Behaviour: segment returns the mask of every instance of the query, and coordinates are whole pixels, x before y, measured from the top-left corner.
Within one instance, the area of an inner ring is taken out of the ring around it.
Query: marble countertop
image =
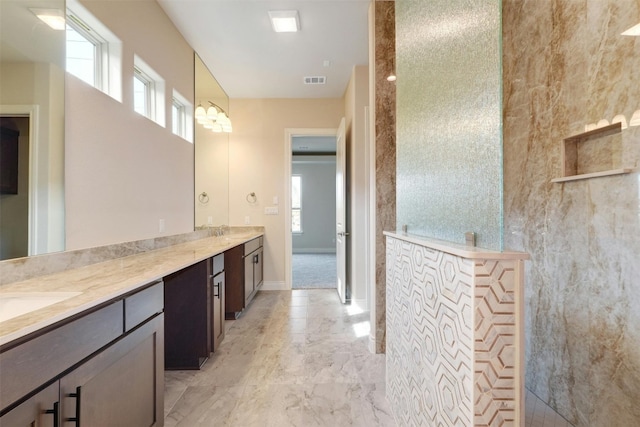
[[[18,293],[79,292],[78,295],[40,309],[0,322],[0,345],[3,345],[98,305],[118,297],[196,263],[263,235],[263,232],[254,231],[219,237],[210,237],[129,256],[93,264],[83,267],[21,281],[0,287],[0,296]]]

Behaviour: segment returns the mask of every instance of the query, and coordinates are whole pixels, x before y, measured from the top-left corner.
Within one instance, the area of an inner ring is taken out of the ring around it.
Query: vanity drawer
[[[224,271],[224,253],[223,253],[213,257],[213,270],[212,275],[214,276]]]
[[[262,236],[252,240],[244,244],[244,255],[246,256],[263,246]]]
[[[67,369],[81,361],[123,334],[123,301],[120,300],[48,331],[0,354],[0,410],[4,408],[51,380]]]
[[[126,297],[124,301],[125,319],[125,332],[127,332],[151,317],[159,313],[163,312],[164,306],[164,285],[162,281],[159,281],[154,284],[141,291]]]

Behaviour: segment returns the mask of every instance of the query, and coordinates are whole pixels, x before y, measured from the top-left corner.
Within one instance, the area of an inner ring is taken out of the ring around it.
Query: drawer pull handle
[[[54,418],[53,419],[53,427],[59,427],[59,415],[58,417],[59,409],[59,402],[55,402],[53,405],[53,409],[51,409],[45,410],[45,414],[52,414]]]
[[[221,297],[220,290],[222,283],[221,281],[215,284],[215,289],[216,287],[217,293],[213,295],[215,296],[213,297],[217,297],[219,299]]]
[[[76,389],[76,393],[70,393],[68,396],[76,399],[76,402],[75,417],[71,418],[67,418],[66,421],[75,422],[76,426],[76,427],[80,427],[81,402],[81,388],[79,385]]]

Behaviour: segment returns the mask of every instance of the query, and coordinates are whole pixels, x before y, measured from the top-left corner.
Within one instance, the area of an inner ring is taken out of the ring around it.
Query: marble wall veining
[[[457,0],[396,0],[397,95],[397,230],[406,224],[410,233],[464,244],[466,232],[476,232],[478,246],[498,250],[502,249],[502,143],[501,120],[502,116],[501,77],[500,0],[471,1]]]
[[[563,138],[583,132],[586,125],[624,114],[628,123],[633,112],[640,109],[640,37],[620,36],[622,32],[640,22],[640,0],[503,0],[504,168],[504,243],[506,248],[528,252],[532,256],[526,271],[526,386],[576,426],[628,426],[640,424],[640,190],[640,126],[630,127],[610,139],[593,140],[582,147],[583,171],[588,172],[617,167],[637,168],[629,174],[563,183],[549,183],[561,174],[561,145]]]
[[[375,170],[376,204],[375,209],[376,225],[375,251],[376,255],[375,284],[375,319],[372,319],[372,325],[375,329],[375,353],[385,353],[386,317],[385,307],[386,291],[385,243],[383,231],[394,229],[396,224],[396,84],[387,80],[388,75],[395,74],[395,1],[377,1],[373,3],[374,11],[373,31],[374,31],[373,51],[374,64],[371,68],[373,89],[371,95],[375,100]]]

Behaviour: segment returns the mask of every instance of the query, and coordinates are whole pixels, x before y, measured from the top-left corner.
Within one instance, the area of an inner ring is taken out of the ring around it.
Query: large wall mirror
[[[229,224],[229,197],[228,193],[229,161],[229,134],[224,132],[217,132],[204,126],[196,121],[194,125],[195,145],[195,225],[197,229],[204,226],[213,227]],[[197,54],[195,54],[195,104],[206,109],[214,105],[229,113],[229,98]]]
[[[9,259],[64,250],[64,127],[65,35],[64,26],[55,30],[35,15],[44,10],[53,15],[65,16],[65,0],[0,0],[0,118],[2,133],[0,145],[0,259]]]

